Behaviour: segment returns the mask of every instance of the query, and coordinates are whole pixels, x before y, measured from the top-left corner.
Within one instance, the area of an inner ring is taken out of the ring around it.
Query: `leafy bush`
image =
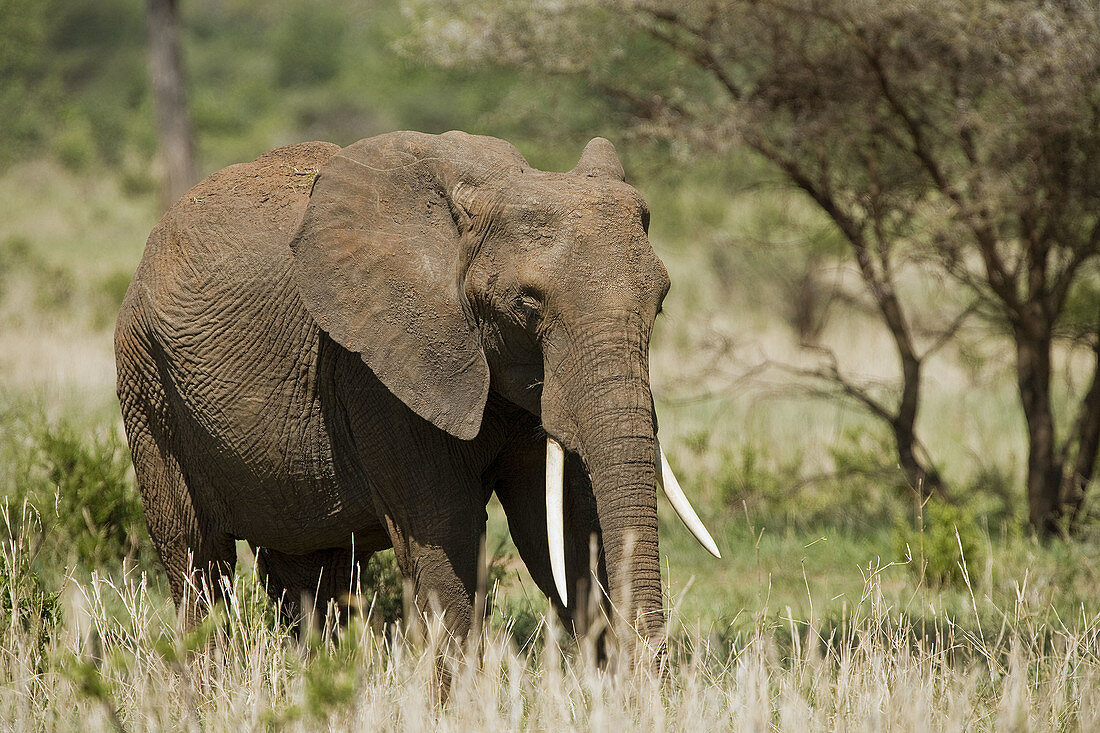
[[[141,548],[144,531],[144,521],[141,500],[129,475],[130,464],[126,448],[112,432],[105,437],[93,436],[89,438],[79,436],[71,426],[64,424],[44,430],[37,438],[37,460],[50,486],[55,487],[55,531],[59,530],[68,539],[78,562],[89,567],[113,564],[125,558],[135,558]]]
[[[21,281],[31,288],[34,305],[39,311],[53,313],[70,308],[77,288],[73,275],[68,269],[52,263],[35,251],[30,240],[22,236],[13,236],[0,243],[0,296],[5,295],[9,288]]]
[[[968,506],[974,515],[983,516],[991,525],[999,521],[1010,528],[1021,524],[1026,521],[1026,504],[1021,505],[1021,497],[1017,490],[1017,483],[1014,477],[1015,469],[1013,465],[996,465],[991,464],[979,466],[967,484],[964,494]]]
[[[797,513],[797,508],[791,504],[792,497],[798,493],[802,482],[802,457],[797,456],[778,463],[772,459],[764,448],[752,445],[743,445],[736,451],[729,449],[722,452],[720,462],[714,478],[715,484],[722,502],[736,511],[744,502],[751,506],[756,505],[768,513],[783,514]]]
[[[977,574],[971,573],[971,569],[982,566],[985,561],[985,549],[981,539],[981,533],[969,509],[934,497],[924,504],[915,527],[899,524],[895,531],[895,541],[899,556],[911,555],[913,561],[910,565],[913,572],[934,586],[964,586],[968,581],[973,585]]]
[[[94,132],[86,117],[75,111],[65,115],[66,120],[54,139],[54,153],[57,158],[67,169],[76,172],[86,169],[94,160],[97,154],[97,145]]]
[[[95,425],[84,426],[69,420],[51,421],[45,418],[38,408],[24,404],[0,405],[0,487],[11,502],[26,502],[40,514],[44,538],[41,548],[43,566],[58,570],[73,563],[87,570],[116,568],[127,558],[140,561],[143,567],[155,568],[155,556],[145,530],[142,505],[130,469],[128,450],[113,426]]]
[[[373,593],[372,618],[377,619],[388,625],[401,620],[404,608],[403,578],[397,565],[396,558],[392,550],[377,552],[371,556],[362,572],[362,588],[365,593]]]
[[[98,281],[93,304],[89,309],[93,326],[97,328],[105,328],[111,326],[115,322],[122,302],[128,289],[132,274],[130,268],[124,268],[109,274]]]
[[[284,86],[303,85],[314,85],[328,81],[336,75],[342,64],[342,45],[347,21],[335,8],[315,3],[306,6],[297,6],[291,11],[290,22],[280,28],[275,45],[279,83]]]
[[[825,523],[834,526],[890,525],[906,512],[912,494],[905,481],[904,475],[894,462],[892,448],[887,438],[865,429],[847,431],[829,453],[833,466],[820,469],[812,467],[800,451],[782,459],[774,457],[764,446],[747,444],[735,449],[718,448],[719,461],[710,478],[720,502],[734,512],[741,512],[743,504],[767,517],[802,525]],[[692,435],[688,446],[700,456],[699,437]]]

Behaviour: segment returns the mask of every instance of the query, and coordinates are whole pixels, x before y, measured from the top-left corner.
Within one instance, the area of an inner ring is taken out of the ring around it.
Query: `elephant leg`
[[[137,481],[143,501],[144,511],[151,539],[166,570],[174,602],[183,615],[185,628],[192,628],[201,620],[209,606],[224,598],[224,586],[232,583],[235,555],[233,539],[200,516],[192,501],[192,491],[179,464],[172,454],[158,445],[149,431],[131,431],[130,444]]]
[[[365,562],[372,552],[358,553],[357,561],[350,550],[340,548],[326,549],[303,555],[293,555],[265,548],[254,548],[257,562],[257,574],[271,599],[277,604],[283,621],[296,626],[307,612],[322,620],[328,612],[330,601],[342,609],[346,608],[348,597],[359,592],[356,562]]]
[[[541,591],[552,601],[559,616],[578,638],[584,638],[594,623],[598,626],[600,607],[593,607],[591,560],[596,560],[600,599],[607,584],[599,538],[599,525],[592,488],[579,458],[571,454],[566,456],[564,501],[566,580],[569,595],[568,606],[563,606],[557,592],[550,565],[547,535],[545,499],[546,442],[544,435],[533,435],[516,438],[491,468],[490,480],[506,514],[512,539],[531,575]],[[596,557],[592,559],[591,540],[595,536]]]
[[[438,478],[417,480],[424,491],[424,499],[413,504],[390,505],[379,495],[376,504],[385,507],[386,523],[402,575],[411,582],[414,600],[419,618],[442,623],[445,636],[440,652],[445,657],[455,655],[464,643],[472,625],[480,555],[481,538],[485,532],[486,516],[480,484]],[[406,625],[415,621],[406,618]]]

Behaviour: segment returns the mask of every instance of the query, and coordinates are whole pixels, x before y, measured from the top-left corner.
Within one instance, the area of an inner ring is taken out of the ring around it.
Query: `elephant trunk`
[[[581,455],[589,469],[601,528],[611,599],[617,614],[645,638],[657,638],[664,632],[664,621],[658,545],[656,496],[655,451],[651,418],[639,415],[628,420],[630,424],[598,438]],[[624,421],[621,413],[609,418],[608,413],[617,413],[619,408],[605,407],[597,412],[593,420],[595,424]],[[648,403],[636,407],[639,413],[651,411]]]
[[[568,359],[554,370],[548,369],[543,391],[543,422],[551,436],[579,454],[590,475],[601,531],[609,585],[608,590],[617,619],[625,622],[643,638],[658,644],[665,628],[658,548],[656,489],[658,464],[654,420],[648,374],[647,339],[636,337],[633,341],[590,345],[573,352],[587,355],[576,359]]]

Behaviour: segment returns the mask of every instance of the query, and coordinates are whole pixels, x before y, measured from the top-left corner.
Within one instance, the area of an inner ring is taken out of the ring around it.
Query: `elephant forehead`
[[[618,301],[625,297],[629,302],[660,300],[669,287],[668,274],[637,220],[630,226],[601,226],[599,221],[580,215],[576,226],[571,227],[551,226],[535,227],[532,234],[523,234],[522,238],[535,245],[527,247],[527,266],[545,282],[558,283],[556,290],[567,291],[594,304],[610,299]],[[519,230],[525,230],[527,225],[520,225]],[[540,232],[547,233],[536,240]]]
[[[637,227],[648,209],[644,200],[638,192],[627,184],[615,181],[597,181],[566,174],[542,174],[538,176],[513,176],[504,184],[485,192],[485,200],[489,202],[496,215],[510,222],[529,227],[549,227],[577,229],[590,228],[608,231]]]

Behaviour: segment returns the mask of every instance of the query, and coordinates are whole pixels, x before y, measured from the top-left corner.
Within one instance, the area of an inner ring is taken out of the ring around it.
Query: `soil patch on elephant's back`
[[[281,147],[264,154],[253,161],[229,166],[212,174],[192,188],[177,205],[178,212],[198,215],[211,204],[232,202],[233,208],[248,208],[275,218],[287,207],[302,213],[321,169],[341,147],[332,143],[316,141]]]

